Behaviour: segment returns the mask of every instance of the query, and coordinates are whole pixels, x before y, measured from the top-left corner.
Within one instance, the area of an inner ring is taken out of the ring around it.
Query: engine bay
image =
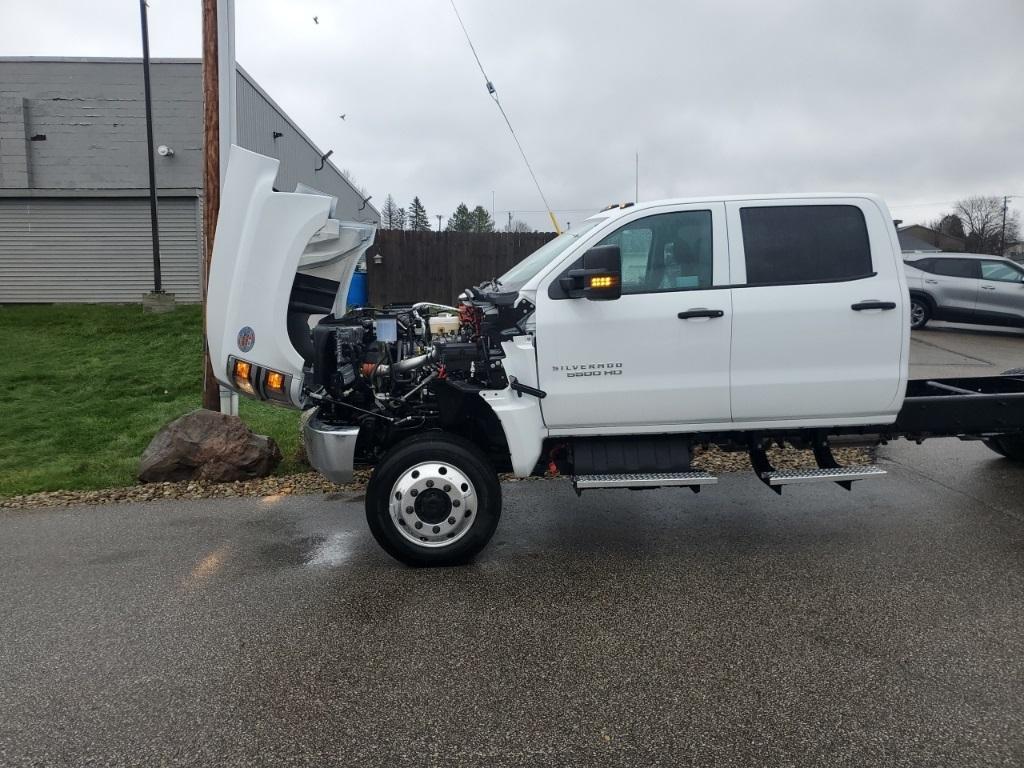
[[[304,395],[308,405],[318,405],[320,418],[331,423],[360,425],[360,441],[369,458],[413,432],[437,427],[470,429],[479,390],[508,388],[501,342],[524,333],[523,321],[533,313],[533,305],[514,294],[488,294],[479,288],[466,290],[456,307],[426,302],[405,306],[355,309],[338,318],[328,314],[310,330],[312,345],[305,350]]]

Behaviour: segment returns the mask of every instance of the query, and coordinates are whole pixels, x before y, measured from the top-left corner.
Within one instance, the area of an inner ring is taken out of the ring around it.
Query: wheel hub
[[[425,523],[434,524],[440,523],[448,518],[452,509],[452,499],[444,492],[437,488],[428,488],[418,495],[414,506],[416,515]]]
[[[408,468],[396,481],[391,490],[389,509],[391,521],[401,536],[419,546],[435,548],[450,546],[467,534],[477,516],[477,494],[473,484],[464,472],[448,462],[427,462]]]

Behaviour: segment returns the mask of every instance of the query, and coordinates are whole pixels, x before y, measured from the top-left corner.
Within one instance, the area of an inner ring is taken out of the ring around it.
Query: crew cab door
[[[733,283],[733,322],[731,370],[732,412],[735,422],[824,421],[834,424],[891,421],[898,409],[906,379],[909,320],[906,316],[907,288],[893,226],[883,205],[871,198],[763,201],[727,203]]]
[[[619,218],[613,231],[586,246],[619,245],[622,261],[622,295],[616,300],[598,301],[567,297],[558,280],[582,262],[580,254],[539,284],[536,341],[540,386],[548,395],[540,402],[546,424],[554,433],[585,433],[587,429],[637,431],[660,426],[724,422],[730,419],[729,386],[729,350],[732,313],[730,299],[724,205],[717,203],[647,209]]]

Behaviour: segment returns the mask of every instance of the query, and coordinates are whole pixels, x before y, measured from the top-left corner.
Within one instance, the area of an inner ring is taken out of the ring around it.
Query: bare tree
[[[341,169],[340,173],[360,194],[364,199],[368,197],[367,189],[361,185],[355,180],[350,170],[348,169]]]
[[[504,228],[504,232],[515,233],[531,233],[535,231],[529,224],[519,219],[514,219],[507,224]]]
[[[997,197],[974,196],[958,201],[954,207],[955,214],[960,220],[966,236],[966,250],[973,253],[999,254],[1004,242],[1011,243],[1019,239],[1020,228],[1019,215],[1014,211],[1007,211],[1005,223],[1005,237],[1003,237],[1003,198]]]

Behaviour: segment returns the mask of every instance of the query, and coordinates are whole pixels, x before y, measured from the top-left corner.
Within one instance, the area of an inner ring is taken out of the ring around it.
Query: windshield
[[[535,251],[498,278],[502,291],[517,290],[575,243],[579,237],[603,222],[605,218],[598,217],[584,221],[573,229],[558,236]]]

